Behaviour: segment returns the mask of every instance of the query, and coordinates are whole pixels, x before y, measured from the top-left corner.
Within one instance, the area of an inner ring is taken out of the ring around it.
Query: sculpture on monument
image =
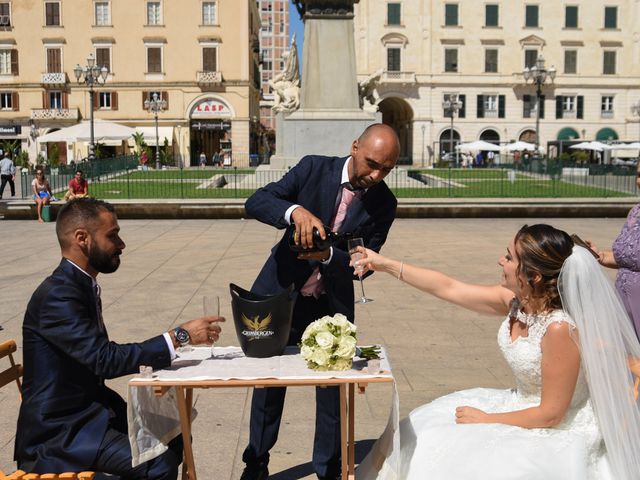
[[[293,33],[290,49],[285,62],[284,70],[275,76],[269,83],[274,93],[275,101],[272,110],[276,112],[290,113],[298,109],[300,102],[299,98],[300,84],[299,64],[298,60],[295,33]]]
[[[366,78],[358,82],[358,91],[360,99],[360,106],[366,111],[376,112],[378,108],[376,104],[379,98],[379,95],[377,89],[380,79],[383,73],[383,69],[379,69],[379,70],[370,75]]]

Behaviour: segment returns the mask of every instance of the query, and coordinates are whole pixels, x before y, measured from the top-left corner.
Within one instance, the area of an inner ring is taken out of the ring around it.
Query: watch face
[[[186,344],[189,342],[190,338],[189,334],[185,329],[181,328],[176,328],[175,333],[177,341],[181,344]]]

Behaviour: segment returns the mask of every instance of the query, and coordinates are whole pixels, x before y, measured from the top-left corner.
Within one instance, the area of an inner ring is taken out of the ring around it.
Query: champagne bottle
[[[354,236],[348,232],[333,232],[326,224],[324,227],[326,238],[322,239],[318,230],[319,229],[314,228],[312,238],[313,242],[313,246],[309,248],[305,248],[299,243],[295,225],[292,225],[288,233],[288,239],[290,250],[297,252],[313,252],[326,250],[338,242],[345,241]]]

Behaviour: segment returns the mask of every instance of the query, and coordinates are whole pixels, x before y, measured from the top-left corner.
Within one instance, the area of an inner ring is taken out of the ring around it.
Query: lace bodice
[[[515,341],[511,341],[509,316],[501,325],[498,336],[498,343],[504,357],[511,368],[516,380],[516,393],[519,401],[527,405],[536,405],[540,403],[542,383],[541,361],[542,357],[541,342],[550,324],[554,322],[565,322],[575,328],[575,322],[562,310],[556,310],[547,314],[537,315],[528,315],[521,311],[517,311],[517,319],[528,326],[528,336],[519,337]],[[582,406],[589,397],[588,389],[584,373],[581,369],[570,407],[575,408]]]

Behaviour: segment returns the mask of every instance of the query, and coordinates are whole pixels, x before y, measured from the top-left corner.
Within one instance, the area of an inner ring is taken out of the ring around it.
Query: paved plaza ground
[[[202,314],[203,295],[220,295],[222,313],[228,318],[219,344],[237,345],[230,309],[229,282],[248,288],[281,232],[252,220],[121,220],[122,236],[127,244],[120,269],[114,274],[100,276],[105,321],[112,340],[119,342],[143,340]],[[375,302],[355,307],[359,344],[384,343],[393,365],[403,415],[437,396],[456,390],[477,386],[505,388],[513,386],[513,379],[496,346],[495,335],[502,319],[471,313],[429,297],[390,276],[379,273],[365,280],[366,292]],[[470,282],[489,283],[501,279],[497,261],[512,236],[523,223],[546,222],[593,240],[600,246],[610,245],[622,226],[624,219],[510,219],[400,219],[395,222],[383,252],[412,263],[445,271]],[[0,221],[0,233],[4,253],[0,275],[0,341],[15,337],[21,353],[21,326],[25,308],[34,289],[56,267],[60,257],[53,223],[39,224],[35,221]],[[238,479],[243,467],[241,456],[247,442],[251,389],[196,390],[196,407],[199,413],[193,432],[196,465],[201,480]],[[273,480],[314,478],[310,462],[314,423],[314,403],[312,391],[304,387],[289,390],[279,441],[273,450],[270,468]],[[363,395],[356,395],[356,450],[359,461],[386,425],[391,397],[390,385],[371,385]],[[0,469],[12,472],[14,434],[19,402],[16,389],[8,386],[0,391]],[[127,377],[107,383],[126,396]]]

